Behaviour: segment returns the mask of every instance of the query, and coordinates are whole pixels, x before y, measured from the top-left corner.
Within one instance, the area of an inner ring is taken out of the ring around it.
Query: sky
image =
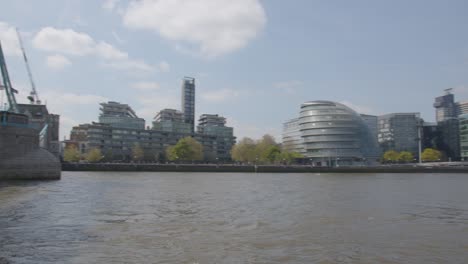
[[[233,126],[236,137],[258,138],[267,133],[272,134],[280,141],[283,121],[299,116],[300,103],[313,100],[329,100],[343,103],[361,113],[378,115],[395,112],[420,112],[425,121],[435,121],[433,100],[447,88],[454,88],[455,99],[461,101],[468,98],[468,1],[462,0],[393,0],[290,0],[115,0],[93,1],[67,0],[0,0],[0,35],[13,85],[19,92],[17,100],[24,103],[31,88],[14,28],[20,30],[40,99],[47,104],[49,111],[61,115],[61,138],[68,137],[71,126],[98,121],[99,103],[110,100],[128,104],[150,125],[153,118],[159,110],[166,108],[181,109],[181,81],[184,76],[196,77],[196,118],[202,114],[219,114],[226,117],[228,126]]]

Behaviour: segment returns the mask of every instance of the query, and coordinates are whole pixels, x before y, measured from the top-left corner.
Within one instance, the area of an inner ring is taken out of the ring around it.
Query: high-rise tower
[[[454,101],[454,96],[451,92],[452,90],[450,87],[449,89],[445,89],[446,94],[435,98],[435,101],[433,106],[436,108],[436,121],[438,122],[442,122],[448,119],[457,117],[456,116],[456,105]]]
[[[184,117],[184,122],[190,124],[192,134],[194,131],[195,109],[195,79],[190,77],[184,77],[182,85],[182,110]]]

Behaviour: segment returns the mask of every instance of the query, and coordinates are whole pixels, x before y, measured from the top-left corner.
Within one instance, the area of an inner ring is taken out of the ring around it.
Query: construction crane
[[[16,100],[14,93],[18,92],[14,89],[12,87],[8,72],[4,55],[2,47],[0,42],[0,71],[2,76],[3,84],[2,86],[0,83],[0,88],[4,89],[6,93],[8,101],[9,109],[7,109],[8,112],[19,113],[18,108]]]
[[[23,56],[26,66],[28,75],[31,85],[32,91],[31,89],[30,95],[27,97],[32,105],[34,103],[38,104],[41,104],[35,85],[32,75],[32,74],[27,57],[25,51],[20,33],[19,32],[18,28],[16,28],[16,30],[19,42],[22,52]]]

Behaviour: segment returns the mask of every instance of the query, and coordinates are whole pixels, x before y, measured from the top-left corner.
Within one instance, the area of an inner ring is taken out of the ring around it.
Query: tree
[[[80,160],[81,156],[80,152],[79,151],[75,145],[71,145],[67,147],[66,148],[64,151],[64,157],[63,155],[64,161],[71,162],[77,162]]]
[[[245,137],[239,142],[235,145],[233,147],[231,151],[231,155],[233,160],[241,162],[251,162],[255,160],[255,143],[252,139]]]
[[[272,161],[268,156],[270,151],[275,151],[280,149],[276,146],[278,146],[273,136],[269,135],[270,134],[265,134],[262,138],[262,139],[258,141],[255,147],[255,161],[258,157],[260,161],[265,163],[269,163],[274,161],[274,157]],[[278,148],[273,148],[273,147],[277,147]]]
[[[98,148],[92,148],[86,155],[85,157],[86,161],[91,162],[93,163],[98,162],[103,158],[103,156],[100,149]]]
[[[144,157],[144,151],[141,146],[137,143],[133,146],[132,151],[132,160],[135,161],[141,161]]]
[[[168,159],[173,161],[178,160],[188,161],[201,160],[203,159],[203,146],[197,141],[191,137],[186,137],[179,140],[176,145],[168,147],[166,151],[167,153]]]
[[[435,149],[429,148],[425,148],[421,155],[422,162],[423,161],[439,161],[442,157],[442,153],[439,151]]]
[[[407,151],[403,151],[398,154],[398,161],[406,163],[411,162],[414,160],[414,157],[412,153]]]
[[[274,163],[278,158],[281,154],[281,151],[279,147],[275,145],[276,146],[271,146],[267,149],[261,154],[261,160],[270,163]]]
[[[393,150],[388,150],[390,151],[386,151],[383,156],[383,160],[386,162],[394,162],[398,161],[399,155],[399,153]]]

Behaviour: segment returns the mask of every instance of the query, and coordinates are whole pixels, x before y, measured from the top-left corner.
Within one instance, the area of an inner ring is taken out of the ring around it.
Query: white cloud
[[[164,38],[177,42],[181,42],[192,46],[196,46],[199,53],[208,57],[213,57],[229,53],[244,47],[253,39],[264,26],[266,22],[266,14],[259,0],[142,0],[140,1],[132,1],[128,6],[123,15],[123,22],[126,27],[137,29],[145,29],[157,31]]]
[[[114,60],[126,59],[128,58],[128,54],[119,50],[111,45],[105,42],[101,42],[96,45],[95,47],[95,51],[97,55],[105,59]]]
[[[118,32],[112,31],[112,33],[111,33],[114,39],[120,44],[122,44],[126,42],[116,33]]]
[[[291,81],[277,82],[273,84],[273,88],[274,87],[283,91],[290,94],[296,93],[297,89],[302,88],[303,86],[303,81],[293,80]]]
[[[151,72],[155,70],[154,67],[148,64],[141,60],[120,60],[116,61],[104,62],[102,65],[105,67],[120,70],[136,72]]]
[[[161,87],[160,86],[158,83],[154,82],[138,82],[131,85],[132,88],[135,89],[143,91],[148,91],[157,90]]]
[[[54,55],[48,56],[46,59],[46,65],[50,68],[54,70],[60,70],[66,67],[71,65],[71,63],[69,59],[62,55],[56,54]]]
[[[159,63],[158,67],[160,72],[164,72],[165,73],[170,71],[170,67],[169,63],[165,62],[167,61],[163,61]]]
[[[50,52],[58,52],[66,54],[79,56],[88,55],[94,53],[96,44],[94,40],[88,35],[84,33],[77,32],[71,29],[57,29],[50,27],[45,27],[40,30],[35,36],[33,40],[33,44],[35,48]]]
[[[112,11],[115,9],[120,1],[121,0],[105,0],[102,5],[102,6],[105,10]]]
[[[18,39],[15,28],[4,22],[0,22],[0,39],[4,53],[7,56],[21,56],[21,51]]]
[[[206,91],[204,92],[200,95],[203,100],[210,102],[224,102],[224,101],[232,99],[239,96],[239,92],[231,89],[222,89],[220,90],[210,91]]]
[[[77,32],[71,29],[57,29],[50,27],[44,27],[33,37],[33,44],[35,48],[50,52],[78,56],[95,56],[104,60],[101,64],[106,67],[119,70],[124,70],[134,72],[149,72],[157,70],[161,72],[168,72],[170,68],[169,64],[164,61],[160,62],[157,68],[141,60],[130,59],[128,53],[122,51],[108,43],[103,41],[96,42],[92,37],[85,33]]]

